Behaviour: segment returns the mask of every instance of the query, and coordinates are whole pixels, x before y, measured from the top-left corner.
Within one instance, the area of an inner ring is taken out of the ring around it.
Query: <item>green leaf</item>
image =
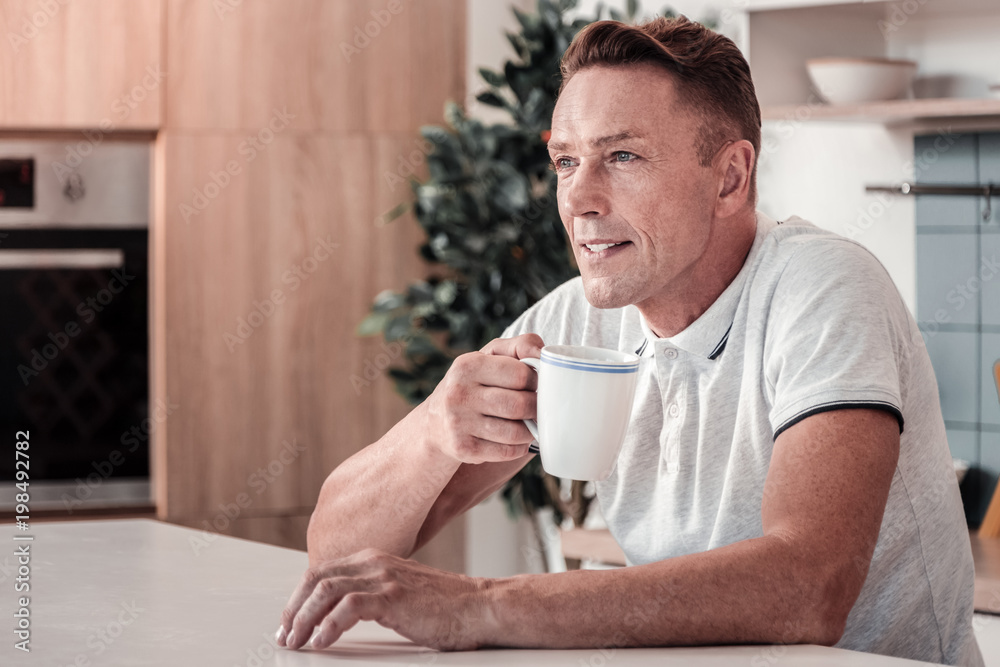
[[[506,106],[506,102],[498,95],[490,91],[485,91],[477,95],[476,98],[479,102],[492,106],[502,108]]]
[[[404,306],[406,302],[406,295],[397,293],[391,290],[384,290],[375,297],[372,309],[375,312],[388,312]]]
[[[445,103],[444,114],[446,120],[450,126],[457,129],[465,120],[465,115],[460,106],[452,101],[449,100]]]
[[[416,336],[408,341],[406,352],[408,356],[414,357],[417,356],[443,356],[442,352],[425,336]]]
[[[377,220],[377,224],[381,226],[391,222],[406,214],[410,209],[412,205],[408,202],[402,202],[380,216]]]
[[[487,84],[494,87],[499,88],[505,87],[507,84],[506,79],[503,74],[481,66],[478,70],[480,75]]]
[[[634,20],[638,13],[639,9],[638,0],[627,0],[626,7],[626,11],[630,22]]]
[[[551,0],[538,0],[538,10],[544,24],[550,31],[556,31],[561,25],[561,13],[557,6],[553,4]]]
[[[522,27],[524,32],[530,34],[536,32],[539,26],[539,18],[535,15],[527,14],[514,7],[512,10]]]
[[[366,337],[381,333],[389,320],[390,314],[383,312],[369,314],[359,325],[357,329],[357,336]]]
[[[523,58],[527,55],[528,51],[521,35],[515,33],[505,32],[506,36],[508,40],[515,52],[519,57]]]
[[[389,342],[408,337],[411,332],[412,326],[409,314],[406,314],[390,318],[385,326],[384,331],[384,339]]]
[[[444,281],[436,287],[434,294],[434,300],[439,304],[445,306],[452,304],[454,302],[458,292],[456,284],[452,281]]]
[[[387,372],[389,376],[395,380],[413,382],[417,377],[411,372],[401,368],[390,367]]]

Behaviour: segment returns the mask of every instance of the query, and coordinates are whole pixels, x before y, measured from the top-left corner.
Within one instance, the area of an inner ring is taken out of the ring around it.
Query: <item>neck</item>
[[[668,290],[636,304],[653,333],[659,337],[671,337],[681,332],[700,317],[719,297],[732,282],[744,265],[756,234],[756,215],[754,209],[729,219],[715,222],[712,235],[703,257],[681,275]]]

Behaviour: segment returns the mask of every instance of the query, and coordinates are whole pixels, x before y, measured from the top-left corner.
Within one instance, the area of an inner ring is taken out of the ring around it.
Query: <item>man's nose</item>
[[[607,175],[599,161],[584,160],[574,171],[570,179],[560,185],[564,190],[564,202],[567,213],[576,218],[605,216],[610,213],[610,209],[607,188]]]

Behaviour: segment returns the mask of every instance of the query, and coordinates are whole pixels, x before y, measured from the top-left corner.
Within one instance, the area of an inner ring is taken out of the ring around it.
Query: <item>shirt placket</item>
[[[682,404],[682,383],[678,381],[679,377],[678,365],[680,356],[678,349],[662,341],[658,341],[655,350],[658,375],[660,381],[663,413],[663,427],[661,431],[661,455],[663,459],[662,469],[668,474],[675,475],[680,471],[680,443],[681,419],[683,415]]]

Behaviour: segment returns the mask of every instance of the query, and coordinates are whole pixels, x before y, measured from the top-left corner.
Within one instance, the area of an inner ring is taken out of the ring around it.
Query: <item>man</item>
[[[565,648],[737,643],[815,643],[951,664],[982,665],[971,627],[973,574],[970,550],[931,367],[917,327],[882,266],[862,246],[794,219],[779,224],[755,212],[755,165],[760,143],[760,115],[747,63],[731,41],[687,20],[657,20],[638,28],[604,21],[582,31],[563,57],[564,84],[553,117],[549,150],[558,179],[558,207],[583,276],[559,287],[481,351],[460,356],[432,395],[378,441],[330,473],[309,527],[310,568],[286,607],[277,636],[281,645],[327,647],[358,620],[374,620],[419,643],[447,650],[497,646]],[[593,345],[637,352],[642,358],[632,422],[614,474],[596,486],[600,507],[632,567],[484,580],[434,570],[405,559],[451,520],[493,493],[530,459],[531,436],[520,420],[535,417],[534,373],[517,358],[537,357],[543,342]]]

